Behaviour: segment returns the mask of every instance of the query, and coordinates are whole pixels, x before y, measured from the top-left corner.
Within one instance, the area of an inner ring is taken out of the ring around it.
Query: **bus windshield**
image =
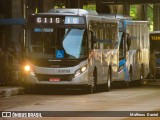
[[[156,51],[156,57],[158,57],[159,59],[160,55],[160,46],[159,48],[160,40],[160,34],[158,33],[153,33],[155,34],[150,34],[150,49],[151,51],[154,50]]]
[[[75,59],[82,58],[86,57],[87,44],[87,34],[85,29],[81,28],[62,28],[44,27],[46,28],[38,27],[34,27],[36,28],[31,28],[29,36],[30,36],[29,41],[30,39],[29,46],[29,56],[33,58],[40,58],[57,59]]]

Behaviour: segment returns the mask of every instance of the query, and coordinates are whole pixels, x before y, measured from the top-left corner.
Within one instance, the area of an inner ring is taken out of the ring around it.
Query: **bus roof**
[[[115,18],[112,18],[104,16],[98,15],[100,16],[92,16],[91,15],[90,20],[98,21],[102,21],[113,22],[118,22],[119,20]]]
[[[68,9],[64,8],[66,9],[53,9],[49,10],[48,14],[49,13],[60,14],[64,13],[62,14],[78,15],[97,15],[99,14],[95,11],[91,10],[77,9]]]
[[[141,24],[142,23],[148,23],[148,21],[136,20],[125,20],[127,24],[128,23],[133,23],[131,24],[137,23]]]
[[[118,14],[99,14],[99,15],[111,18],[113,18],[125,20],[132,20],[132,17],[126,15]]]
[[[160,33],[160,31],[153,31],[148,34],[153,34]]]

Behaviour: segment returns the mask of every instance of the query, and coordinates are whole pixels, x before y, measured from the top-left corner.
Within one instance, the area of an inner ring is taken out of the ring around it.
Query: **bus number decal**
[[[79,17],[75,17],[67,16],[65,18],[57,17],[53,18],[55,17],[36,17],[35,22],[39,24],[42,24],[40,23],[45,24],[61,24],[59,23],[64,24],[84,24],[85,23],[83,19],[82,18],[80,19]]]
[[[60,18],[56,18],[56,23],[60,23]]]
[[[37,18],[37,23],[41,23],[42,22],[40,17]]]
[[[79,18],[75,17],[66,17],[65,22],[65,24],[79,24]]]
[[[73,23],[76,24],[78,23],[78,19],[77,18],[73,18]]]
[[[44,23],[47,23],[47,18],[44,18]]]
[[[53,23],[53,18],[50,18],[50,23]]]

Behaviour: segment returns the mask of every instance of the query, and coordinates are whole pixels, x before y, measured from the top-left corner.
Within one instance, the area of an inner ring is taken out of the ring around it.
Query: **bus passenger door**
[[[122,35],[119,47],[119,62],[118,75],[118,79],[121,80],[126,80],[124,81],[128,80],[129,74],[128,73],[127,64],[126,64],[128,59],[127,52],[128,54],[129,44],[127,44],[127,38],[126,40],[127,36],[126,38],[127,34],[124,32],[123,31]]]

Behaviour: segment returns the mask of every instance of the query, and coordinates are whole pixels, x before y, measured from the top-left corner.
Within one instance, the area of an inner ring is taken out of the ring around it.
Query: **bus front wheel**
[[[95,69],[91,77],[91,83],[92,81],[90,88],[90,93],[95,93],[96,92],[97,84],[97,73],[96,69]]]

